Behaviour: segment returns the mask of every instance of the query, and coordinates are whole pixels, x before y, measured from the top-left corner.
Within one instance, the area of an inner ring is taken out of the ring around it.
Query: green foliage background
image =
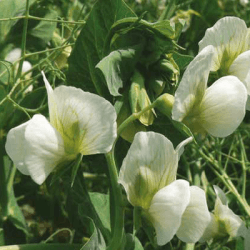
[[[156,51],[160,54],[167,52],[162,47],[162,37],[164,32],[164,44],[168,41],[168,54],[175,46],[172,41],[178,44],[178,53],[172,57],[180,69],[179,79],[174,81],[172,77],[173,71],[166,76],[167,84],[163,91],[170,93],[174,92],[185,68],[198,51],[198,44],[207,29],[223,16],[232,15],[243,19],[250,26],[250,4],[244,7],[236,0],[136,0],[128,0],[124,2],[116,0],[97,1],[71,0],[30,0],[29,19],[24,18],[26,7],[25,1],[11,0],[1,0],[0,5],[0,182],[0,245],[40,243],[66,243],[79,250],[74,244],[82,244],[88,242],[81,250],[105,248],[105,241],[110,239],[110,213],[108,172],[104,155],[84,156],[80,169],[84,174],[77,177],[71,189],[70,169],[66,169],[63,175],[56,173],[48,178],[43,186],[38,186],[27,176],[22,175],[14,168],[5,151],[6,134],[12,128],[26,121],[35,113],[41,113],[48,117],[46,94],[40,71],[44,70],[51,84],[55,86],[63,84],[79,87],[86,91],[99,94],[114,104],[121,122],[131,113],[129,90],[131,77],[138,63],[146,76],[152,77],[158,66],[154,57],[143,60],[145,53]],[[248,159],[250,142],[249,125],[249,113],[247,112],[243,123],[234,134],[224,139],[217,139],[209,136],[204,140],[187,148],[179,164],[178,175],[192,184],[201,186],[206,192],[211,212],[215,196],[212,187],[213,183],[228,191],[234,185],[249,204],[250,198],[246,192],[249,188],[249,163]],[[137,121],[132,124],[131,131],[152,130],[164,134],[176,145],[190,133],[172,122],[166,117],[157,111],[157,116],[148,127]],[[152,227],[143,224],[145,230],[139,231],[135,240],[128,233],[126,249],[155,249],[147,235],[151,235]],[[21,74],[17,64],[13,65],[3,60],[12,48],[26,48],[20,63],[27,59],[32,65],[32,78],[27,73]],[[159,27],[154,36],[158,38],[148,45],[148,39],[143,41],[142,37],[150,37],[152,30],[149,23],[167,20],[175,20],[179,18],[185,20],[184,32],[178,32],[178,25],[173,32],[170,26],[163,32]],[[211,245],[197,244],[195,249],[243,249],[242,240],[223,239]],[[233,192],[228,194],[230,208],[239,215],[249,224],[249,217]],[[130,145],[130,139],[119,138],[116,149],[117,165],[120,167]],[[124,201],[127,206],[125,228],[132,233],[133,225],[132,207],[128,204],[124,194]],[[159,249],[189,249],[175,237],[172,242]],[[135,18],[136,16],[148,21],[132,27],[129,19],[120,23],[116,21],[125,18]],[[125,75],[119,75],[118,70],[111,75],[104,74],[110,70],[107,65],[121,68]],[[146,82],[144,86],[151,101],[157,96]],[[64,49],[70,45],[73,49],[68,61],[63,61],[66,53]],[[113,34],[118,30],[121,38],[114,39]],[[111,79],[113,86],[107,86],[105,80]],[[30,92],[25,91],[30,85],[34,89]],[[153,51],[149,51],[150,46],[155,46]],[[23,31],[27,24],[27,33]],[[226,184],[222,176],[227,177]]]

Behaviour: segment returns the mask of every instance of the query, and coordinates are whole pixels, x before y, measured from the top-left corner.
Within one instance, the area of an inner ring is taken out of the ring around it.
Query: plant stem
[[[122,240],[124,232],[124,211],[122,199],[122,193],[121,188],[118,182],[118,175],[114,157],[114,152],[113,150],[111,151],[105,155],[106,157],[107,163],[108,165],[111,184],[113,196],[114,208],[114,226],[112,229],[112,236],[111,241],[108,247],[107,246],[107,250],[120,250],[121,248]]]
[[[228,189],[235,197],[241,205],[249,217],[250,215],[250,207],[245,199],[246,198],[241,197],[241,196],[233,183],[227,174],[224,170],[225,169],[220,168],[218,162],[214,159],[212,155],[208,156],[206,154],[202,153],[204,152],[200,149],[198,150],[202,157],[203,157],[211,164],[210,166],[213,171],[217,176],[224,184]]]
[[[130,116],[119,126],[117,134],[117,137],[119,137],[124,129],[132,122],[140,117],[141,115],[149,110],[153,109],[155,106],[156,105],[155,102],[153,103],[140,111],[141,112],[135,113],[134,113]]]
[[[25,15],[23,31],[22,38],[21,48],[22,52],[21,53],[21,58],[22,58],[19,64],[19,65],[16,77],[15,76],[15,81],[16,81],[20,78],[22,71],[23,64],[25,55],[26,45],[26,41],[28,25],[29,11],[29,0],[26,0],[26,6]]]

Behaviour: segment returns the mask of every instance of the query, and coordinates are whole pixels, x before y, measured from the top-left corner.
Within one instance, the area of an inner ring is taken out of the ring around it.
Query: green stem
[[[18,70],[17,73],[15,80],[16,82],[20,77],[22,72],[22,68],[24,60],[26,47],[26,41],[28,25],[29,11],[29,0],[26,0],[26,7],[24,23],[22,38],[21,49],[22,50],[21,54],[21,58],[22,58],[19,64]]]
[[[195,248],[194,249],[195,245],[196,244],[191,243],[187,243],[185,247],[185,250],[194,250]]]
[[[118,175],[114,157],[113,150],[111,151],[105,155],[106,157],[107,163],[108,165],[111,184],[114,200],[113,198],[114,204],[114,227],[112,230],[112,238],[107,250],[120,250],[121,248],[122,240],[124,232],[124,211],[122,199],[122,193],[121,188],[118,182]]]
[[[28,15],[28,19],[31,19],[41,21],[55,22],[60,23],[78,24],[84,24],[87,22],[83,21],[74,21],[60,20],[54,19],[42,18],[34,16]],[[6,18],[0,19],[0,21],[8,21],[15,20],[24,19],[27,17],[25,16],[20,16],[16,17]]]
[[[203,157],[211,164],[210,166],[212,170],[217,176],[224,184],[228,189],[235,197],[241,205],[247,214],[249,217],[250,215],[250,207],[245,199],[241,196],[236,188],[227,174],[221,167],[220,169],[218,162],[213,158],[211,154],[210,153],[210,157],[203,153],[201,149],[198,150],[202,157]]]
[[[82,245],[78,244],[26,244],[24,245],[14,245],[4,246],[0,247],[0,250],[78,250],[80,249]]]
[[[119,137],[124,129],[132,122],[137,119],[139,119],[140,116],[149,110],[153,109],[155,107],[156,103],[155,102],[145,108],[139,112],[138,113],[134,113],[130,116],[119,126],[117,134],[117,137]]]

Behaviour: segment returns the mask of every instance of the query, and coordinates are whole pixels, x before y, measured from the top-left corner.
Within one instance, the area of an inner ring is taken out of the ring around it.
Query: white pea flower
[[[210,134],[217,137],[224,137],[230,135],[241,123],[245,115],[245,109],[247,98],[247,91],[243,83],[236,76],[226,76],[219,79],[209,87],[207,87],[208,78],[215,54],[214,46],[210,45],[204,48],[194,59],[188,66],[186,70],[175,94],[175,99],[172,112],[172,119],[178,121],[185,123],[193,132],[203,134],[209,133]]]
[[[215,49],[215,57],[214,55],[211,71],[219,71],[220,76],[233,75],[239,78],[239,80],[243,82],[247,89],[248,95],[250,95],[250,31],[243,20],[237,17],[232,17],[228,16],[220,19],[216,22],[214,26],[208,29],[207,30],[204,37],[199,43],[199,49],[200,51],[204,48],[209,45],[213,45]],[[246,109],[250,111],[250,98],[248,98]]]
[[[106,153],[111,150],[114,141],[116,137],[116,113],[114,107],[105,99],[97,95],[83,91],[74,87],[62,86],[52,89],[43,72],[42,72],[48,96],[48,101],[50,122],[41,114],[34,115],[32,119],[10,130],[7,135],[6,151],[16,166],[23,174],[30,175],[33,180],[38,184],[42,184],[47,177],[59,163],[75,159],[78,154],[87,155],[102,153]]]
[[[212,219],[205,232],[201,239],[203,239],[200,241],[209,240],[210,238],[219,237],[224,237],[228,235],[232,237],[238,237],[240,236],[245,237],[247,233],[247,229],[244,223],[239,216],[234,213],[228,206],[227,198],[226,197],[224,193],[218,186],[214,185],[214,187],[217,197],[215,203],[214,211],[213,214]]]
[[[180,143],[175,150],[170,140],[160,134],[152,132],[140,132],[135,135],[134,140],[123,162],[119,175],[119,183],[121,183],[126,191],[129,202],[134,206],[138,206],[143,208],[144,212],[152,223],[156,231],[157,245],[163,245],[169,242],[175,234],[184,242],[197,242],[203,234],[210,220],[210,214],[208,210],[204,191],[196,186],[189,186],[188,182],[184,180],[176,180],[177,169],[179,157],[183,152],[184,146],[193,139],[189,138]]]
[[[250,0],[240,0],[240,4],[245,7],[246,6],[248,5],[249,1]]]
[[[5,60],[10,62],[13,63],[14,63],[21,58],[21,50],[20,48],[16,48],[9,52],[10,53],[6,56]],[[31,63],[28,61],[24,61],[23,64],[22,69],[22,73],[24,73],[30,70],[32,67]]]

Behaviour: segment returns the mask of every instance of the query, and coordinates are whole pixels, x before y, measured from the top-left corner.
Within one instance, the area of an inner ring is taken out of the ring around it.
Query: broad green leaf
[[[142,250],[144,249],[141,243],[137,237],[130,234],[126,234],[126,243],[125,250]]]
[[[109,198],[109,194],[105,194],[90,192],[89,195],[92,203],[95,208],[95,210],[99,217],[102,222],[103,226],[110,231],[111,231],[110,224],[110,207]]]
[[[88,228],[90,228],[92,232],[90,233],[92,234],[89,240],[80,250],[104,250],[106,249],[106,245],[103,237],[99,229],[97,228],[96,227],[92,219],[84,216],[83,209],[79,207],[79,212],[80,218],[82,222],[85,226],[89,224]]]
[[[92,218],[96,225],[99,225],[100,229],[104,230],[107,234],[109,234],[111,230],[110,225],[110,210],[109,199],[109,195],[99,193],[89,192],[88,195],[89,195],[89,199],[88,200],[86,196],[85,198],[85,202],[79,204],[79,208],[80,214]]]
[[[14,0],[1,0],[0,3],[0,19],[11,18],[20,16],[24,14],[26,6],[26,1]],[[6,38],[9,32],[12,27],[17,21],[18,19],[15,20],[1,21],[0,22],[0,43],[2,43]],[[30,2],[29,4],[31,5],[37,0],[30,0]]]
[[[101,231],[106,240],[110,238],[110,223],[109,200],[109,195],[102,194],[96,193],[89,193],[85,186],[84,178],[80,175],[76,175],[73,187],[71,187],[71,169],[69,169],[69,173],[68,171],[63,178],[63,182],[65,186],[69,191],[67,201],[67,205],[70,219],[71,219],[73,224],[79,224],[79,216],[84,215],[84,217],[88,217],[92,218],[95,224]],[[78,214],[78,209],[81,213],[81,215]]]
[[[121,95],[118,90],[123,87],[124,87],[124,83],[131,77],[131,75],[135,68],[135,66],[138,61],[141,52],[140,45],[139,45],[129,48],[116,50],[111,52],[108,56],[104,57],[97,65],[96,67],[100,69],[102,72],[105,78],[110,94],[114,96],[118,96]]]
[[[86,91],[96,93],[107,98],[110,97],[104,80],[95,67],[104,56],[103,53],[103,48],[110,29],[114,22],[120,19],[127,17],[135,16],[131,9],[121,0],[98,0],[89,15],[85,25],[84,25],[80,34],[78,37],[74,48],[69,59],[69,69],[67,79],[70,85],[79,87]]]
[[[28,33],[44,41],[44,43],[47,43],[52,39],[54,31],[55,31],[57,24],[56,22],[42,21],[40,21],[37,26],[36,26]],[[58,14],[57,13],[56,11],[50,10],[50,12],[45,15],[44,18],[51,19],[56,19]]]

